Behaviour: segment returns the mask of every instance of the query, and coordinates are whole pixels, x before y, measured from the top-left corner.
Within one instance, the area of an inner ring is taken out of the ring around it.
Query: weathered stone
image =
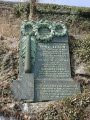
[[[48,102],[44,102],[30,103],[24,103],[23,106],[22,110],[23,108],[23,112],[37,113],[40,112],[45,109],[50,105],[55,103],[55,101],[50,101]]]
[[[89,70],[85,63],[82,63],[78,65],[75,71],[75,74],[88,75],[90,74]]]
[[[0,36],[0,40],[7,40],[7,38],[5,36],[1,35]]]
[[[35,24],[35,22],[28,23],[30,22],[26,21],[25,20],[25,25],[23,22],[22,25],[21,30],[22,34],[21,39],[21,44],[20,61],[20,65],[19,74],[20,80],[17,80],[14,86],[13,90],[15,94],[16,98],[23,99],[31,99],[37,101],[41,101],[56,100],[71,96],[77,94],[79,91],[80,93],[80,85],[71,79],[70,59],[69,55],[69,51],[68,40],[67,31],[64,25],[60,23],[51,23],[48,21],[42,22],[42,21],[37,24]],[[27,68],[30,68],[31,70],[30,72],[34,74],[34,78],[30,80],[29,75],[29,73],[24,73],[24,68],[27,62]],[[28,30],[28,26],[29,28],[31,26],[32,28],[33,26],[32,31]],[[30,35],[30,42],[27,38],[28,35]],[[26,61],[26,57],[28,58],[28,62]],[[26,91],[25,86],[27,86],[27,90]],[[27,48],[29,48],[27,54]],[[30,85],[29,86],[29,81],[30,83]],[[33,87],[34,89],[34,90],[32,89]],[[31,85],[32,85],[32,87],[30,86]],[[55,29],[54,27],[55,25]],[[25,54],[26,52],[26,56]],[[17,86],[17,90],[16,88]]]
[[[18,99],[23,99],[21,98],[25,99],[28,99],[33,100],[34,98],[34,78],[33,73],[29,74],[31,73],[27,74],[29,73],[23,73],[22,76],[23,77],[17,80],[13,81],[12,89],[14,97]]]

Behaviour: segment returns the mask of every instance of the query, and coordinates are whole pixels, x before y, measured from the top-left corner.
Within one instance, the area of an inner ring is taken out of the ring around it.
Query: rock
[[[44,102],[30,103],[24,103],[23,106],[22,110],[23,108],[23,112],[25,112],[36,113],[46,109],[50,104],[54,104],[56,102],[54,101],[50,101],[48,102]]]
[[[23,106],[23,110],[24,112],[28,112],[28,103],[24,103]]]
[[[88,105],[86,109],[84,111],[86,115],[86,116],[85,120],[90,120],[90,105]]]
[[[0,34],[0,40],[6,40],[8,39],[4,36]]]
[[[1,34],[0,36],[0,40],[4,40],[4,38]]]
[[[88,75],[90,74],[89,71],[89,70],[86,64],[84,63],[82,63],[78,65],[75,71],[75,74]]]

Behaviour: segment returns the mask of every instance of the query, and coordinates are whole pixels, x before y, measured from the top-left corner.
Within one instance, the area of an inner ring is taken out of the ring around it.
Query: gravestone
[[[22,23],[21,30],[21,43],[20,60],[19,75],[18,80],[14,81],[13,83],[12,90],[15,97],[19,99],[29,99],[33,101],[41,101],[56,100],[71,96],[77,94],[79,91],[80,93],[80,87],[79,83],[76,83],[71,77],[70,61],[69,50],[68,39],[67,30],[63,23],[52,23],[48,21],[40,21],[36,23],[37,22],[32,21],[30,22],[26,21]]]

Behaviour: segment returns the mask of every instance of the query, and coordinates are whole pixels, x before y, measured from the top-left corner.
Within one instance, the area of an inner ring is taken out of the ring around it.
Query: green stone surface
[[[61,99],[67,97],[69,97],[78,93],[79,91],[80,93],[80,85],[72,80],[71,77],[70,63],[69,50],[67,35],[66,37],[57,39],[55,38],[50,42],[44,43],[38,42],[36,48],[36,59],[33,71],[35,80],[35,100],[37,101],[41,101],[56,100]]]
[[[68,43],[37,43],[36,56],[36,61],[34,71],[36,72],[34,72],[35,74],[35,78],[43,78],[41,79],[48,78],[59,78],[57,79],[66,78],[70,78],[71,76],[70,67],[69,54],[68,47]]]
[[[18,80],[14,80],[12,86],[12,92],[14,97],[20,100],[21,99],[26,99],[24,100],[28,99],[32,101],[34,100],[34,77],[33,73],[23,73],[20,79],[19,77]]]
[[[22,24],[21,29],[22,35],[21,33],[20,52],[20,62],[19,75],[19,79],[13,82],[13,84],[12,91],[16,98],[21,99],[31,99],[35,101],[41,101],[56,100],[75,95],[76,94],[79,92],[80,92],[80,85],[73,80],[71,78],[70,60],[69,51],[68,40],[67,31],[64,25],[60,23],[52,23],[48,21],[40,21],[36,23],[35,22],[28,23],[30,22],[26,22]],[[29,67],[31,73],[25,73],[24,69],[25,65],[25,63],[29,63],[27,64],[27,68]],[[29,42],[27,36],[31,36]],[[27,50],[27,46],[31,47]],[[27,51],[26,54],[25,56],[25,51]],[[25,61],[29,60],[28,61],[28,62]],[[31,29],[30,27],[31,25]],[[32,32],[31,30],[32,28]],[[29,62],[30,60],[30,64]],[[32,75],[33,73],[33,77]]]
[[[63,98],[72,96],[78,93],[79,91],[80,93],[80,85],[75,82],[71,79],[60,79],[62,80],[56,79],[51,79],[53,78],[49,79],[51,78],[44,80],[40,80],[40,79],[35,81],[35,100],[38,101],[43,101],[54,100],[63,99]]]
[[[51,34],[49,33],[51,32],[50,29],[46,28],[42,28],[38,30],[41,37],[43,36],[44,37]]]
[[[25,62],[24,69],[25,73],[31,73],[31,38],[28,34],[26,44],[25,58]]]

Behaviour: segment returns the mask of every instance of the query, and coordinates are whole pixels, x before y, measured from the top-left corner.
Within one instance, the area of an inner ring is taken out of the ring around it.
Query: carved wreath
[[[28,21],[24,21],[23,23],[22,21],[21,32],[23,36],[22,39],[21,43],[22,41],[22,56],[21,54],[22,58],[22,62],[24,66],[25,53],[26,45],[25,46],[26,42],[26,37],[27,35],[31,35],[31,51],[32,65],[33,65],[35,61],[36,45],[36,41],[47,42],[51,40],[52,40],[53,37],[60,37],[66,35],[67,31],[66,26],[65,28],[64,24],[60,23],[54,23],[52,24],[51,22],[47,21],[41,21],[37,22],[37,23],[33,21],[29,22]],[[40,36],[39,29],[40,29],[42,28],[47,28],[49,30],[49,34],[47,35],[46,33],[45,36],[41,35]]]
[[[23,35],[23,36],[30,35],[34,34],[34,28],[35,22],[34,21],[28,22],[27,20],[23,22],[22,21],[21,32]]]
[[[51,23],[47,21],[43,22],[44,21],[39,21],[41,22],[38,22],[36,27],[35,28],[35,32],[36,40],[43,41],[41,42],[46,42],[52,40],[52,39],[54,36],[54,31],[53,27]],[[44,36],[41,36],[39,32],[39,28],[40,30],[42,28],[46,28],[50,30],[50,33]]]
[[[41,21],[43,20],[40,21],[36,23],[33,21],[29,22],[27,21],[23,22],[21,28],[21,32],[23,35],[24,36],[29,35],[37,37],[36,38],[36,40],[44,42],[48,42],[48,41],[52,40],[53,37],[61,37],[67,34],[67,30],[64,24],[60,23],[62,22],[52,24],[52,23],[46,20],[47,21]],[[44,35],[46,36],[41,35],[40,36],[39,29],[42,29],[40,28],[45,28],[49,29],[50,33],[49,31],[49,34]]]
[[[54,26],[55,32],[55,36],[58,37],[62,37],[67,34],[67,30],[64,24],[60,23],[56,23]]]

